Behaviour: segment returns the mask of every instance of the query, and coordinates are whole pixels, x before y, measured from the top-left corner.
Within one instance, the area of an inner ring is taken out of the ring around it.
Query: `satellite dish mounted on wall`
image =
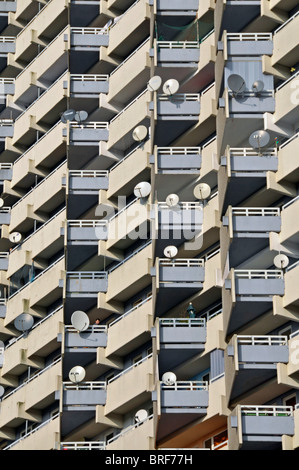
[[[13,243],[19,243],[22,239],[22,235],[18,232],[12,232],[9,236],[9,240]]]
[[[1,385],[0,386],[0,400],[3,395],[4,395],[5,391],[4,387]]]
[[[29,314],[24,314],[26,313],[19,315],[14,321],[14,325],[17,330],[20,331],[24,332],[30,330],[34,323],[34,318]]]
[[[147,86],[148,91],[155,92],[153,91],[158,91],[162,84],[162,78],[159,76],[154,76],[148,81]]]
[[[146,127],[142,125],[140,125],[133,130],[132,135],[133,139],[138,142],[141,142],[147,137],[148,131]]]
[[[165,95],[171,96],[175,94],[179,89],[180,85],[178,81],[174,79],[170,79],[166,81],[163,86],[163,91]]]
[[[84,110],[80,110],[82,111],[76,111],[74,118],[74,120],[78,122],[79,123],[80,123],[86,120],[88,116],[88,113]]]
[[[172,259],[178,254],[178,250],[177,247],[173,246],[168,246],[164,249],[164,253],[165,257]]]
[[[162,382],[166,385],[174,385],[177,380],[177,379],[176,375],[172,372],[167,372],[163,374],[162,378]]]
[[[4,206],[4,199],[2,198],[0,198],[0,208]]]
[[[79,332],[84,331],[89,327],[89,323],[90,324],[88,315],[84,312],[79,310],[74,312],[73,313],[71,317],[71,322],[75,329],[76,328]]]
[[[71,382],[75,383],[79,383],[83,381],[85,377],[86,373],[85,369],[81,366],[76,366],[72,368],[69,373],[69,378]]]
[[[134,195],[138,198],[142,198],[146,197],[150,194],[151,190],[151,184],[147,182],[141,182],[137,184],[134,189]]]
[[[206,183],[201,183],[194,187],[193,193],[196,198],[200,200],[204,200],[208,199],[211,193],[211,189],[209,185]]]
[[[138,423],[139,423],[145,420],[148,416],[148,412],[146,410],[142,409],[138,411],[137,411],[135,415],[135,422]]]
[[[241,76],[237,74],[232,74],[228,77],[227,82],[229,87],[233,93],[234,96],[236,96],[243,93],[244,92],[246,88],[246,84],[244,78]]]
[[[289,263],[289,259],[286,255],[282,254],[277,254],[274,259],[274,263],[275,267],[279,269],[283,269],[287,267]]]
[[[73,121],[75,119],[76,111],[77,110],[71,109],[67,109],[69,110],[64,111],[61,116],[61,121],[66,124],[69,121]]]

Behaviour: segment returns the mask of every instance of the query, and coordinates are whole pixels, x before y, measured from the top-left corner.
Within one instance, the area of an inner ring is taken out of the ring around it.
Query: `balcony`
[[[87,352],[88,353],[92,352],[96,352],[98,347],[106,347],[107,343],[107,327],[104,325],[94,325],[79,333],[73,326],[67,325],[65,327],[65,346],[67,351],[71,351],[73,347],[74,348],[79,349],[81,353]]]
[[[14,439],[14,433],[15,429],[26,420],[30,420],[36,423],[41,423],[42,414],[40,408],[40,403],[54,403],[54,396],[59,388],[61,377],[61,359],[59,359],[40,371],[22,384],[7,394],[3,396],[2,403],[5,402],[5,406],[1,407],[0,425],[1,433],[7,433],[11,435],[10,440]]]
[[[152,336],[157,334],[157,340],[159,371],[161,375],[168,370],[172,370],[205,350],[206,336],[207,334],[206,323],[205,319],[201,318],[192,319],[188,318],[164,318],[159,320],[154,331],[152,332]]]
[[[91,382],[80,382],[79,384],[75,384],[71,382],[63,382],[62,401],[63,399],[63,409],[66,411],[82,412],[94,410],[95,411],[97,405],[105,405],[106,399],[106,382],[100,382],[95,381]]]
[[[98,193],[99,190],[108,190],[108,171],[98,170],[69,170],[69,194],[86,195],[93,193],[99,194]]]
[[[64,273],[64,266],[65,264],[64,255],[50,265],[34,278],[34,280],[25,284],[25,285],[11,293],[7,301],[7,311],[5,321],[6,325],[14,321],[16,317],[22,313],[28,313],[30,312],[38,317],[44,312],[44,309],[50,305],[62,295],[62,290],[60,286],[60,281],[63,277]],[[24,312],[24,299],[28,299],[28,303],[26,305],[26,312]]]
[[[2,300],[0,297],[0,319],[1,319],[5,318],[6,312],[6,299],[2,298]]]
[[[282,65],[287,67],[291,67],[299,61],[298,48],[298,41],[296,38],[296,31],[298,31],[299,23],[299,13],[298,11],[284,23],[275,30],[273,34],[273,45],[274,45],[272,58],[271,59],[271,66]]]
[[[180,0],[156,0],[156,4],[157,12],[161,15],[173,15],[194,16],[198,10],[199,6],[199,0],[186,0],[183,5]]]
[[[9,257],[9,253],[7,252],[0,252],[0,270],[3,271],[7,271],[8,269]]]
[[[12,12],[16,12],[16,6],[17,2],[12,0],[5,0],[0,3],[0,11],[1,13]]]
[[[13,95],[15,90],[15,80],[14,78],[10,78],[4,77],[5,78],[0,78],[0,89],[1,91],[0,96],[5,98],[3,99],[5,100],[6,95]],[[3,104],[4,105],[6,104],[6,100]]]
[[[231,56],[256,56],[267,55],[271,56],[273,52],[273,48],[272,33],[226,33],[226,39],[227,54]]]
[[[107,444],[103,441],[93,441],[87,442],[89,441],[85,441],[83,442],[61,442],[60,445],[60,450],[64,450],[79,451],[84,450],[82,451],[89,450],[105,450]]]
[[[76,246],[89,245],[98,245],[98,240],[107,240],[107,221],[101,220],[67,220],[67,244]]]
[[[204,417],[206,415],[209,402],[208,382],[194,381],[178,381],[173,385],[166,385],[161,382],[160,387],[158,401],[158,410],[159,418],[157,436],[157,440],[161,441],[181,428],[191,424],[194,421]]]
[[[99,47],[103,46],[107,47],[109,43],[109,38],[108,29],[102,28],[88,28],[90,27],[82,28],[76,28],[74,27],[70,29],[70,43],[71,47],[75,50],[81,51],[92,50],[98,51]]]
[[[0,141],[5,141],[5,138],[8,137],[13,137],[14,133],[14,121],[10,119],[1,119],[0,122]]]
[[[156,129],[156,142],[158,146],[167,145],[180,135],[199,121],[199,117],[201,106],[200,94],[196,93],[178,93],[170,97],[170,96],[163,94],[158,94],[154,106],[155,119],[157,120]]]
[[[108,123],[106,122],[86,122],[82,123],[70,122],[69,125],[68,132],[63,135],[68,136],[68,141],[69,145],[88,146],[86,145],[98,146],[100,141],[108,141],[109,132]]]
[[[82,298],[86,297],[88,298],[92,297],[97,298],[98,292],[106,292],[108,287],[108,281],[106,272],[76,272],[66,272],[66,296],[74,298]]]
[[[283,272],[280,270],[236,270],[232,269],[226,280],[222,293],[223,301],[224,323],[224,330],[227,329],[227,334],[230,334],[239,329],[246,327],[247,324],[261,316],[273,308],[273,296],[284,296],[285,284]]]
[[[156,305],[156,315],[159,316],[165,313],[176,305],[190,297],[202,289],[205,275],[204,261],[201,259],[177,259],[171,260],[166,258],[158,259],[156,261],[156,268],[152,269],[153,281],[153,286],[154,290],[157,294]]]
[[[234,335],[226,349],[225,354],[226,387],[228,396],[227,400],[230,405],[241,401],[245,404],[251,400],[269,400],[283,393],[287,389],[283,385],[278,383],[277,372],[277,363],[282,363],[287,364],[289,361],[289,350],[287,337],[274,335],[258,336]]]
[[[2,207],[0,210],[0,225],[8,225],[10,224],[11,212],[11,208],[9,207]]]
[[[294,436],[294,416],[292,407],[284,406],[238,406],[233,412],[229,419],[228,434],[229,450],[283,450],[284,446],[284,436]]]
[[[136,409],[136,407],[141,406],[145,401],[150,399],[150,395],[153,388],[153,359],[152,354],[150,354],[128,368],[118,374],[108,381],[107,388],[107,400],[105,408],[105,415],[109,415],[111,413],[124,414]],[[123,392],[120,394],[120,389]]]
[[[171,175],[172,181],[175,175],[179,174],[181,182],[181,177],[191,174],[193,178],[199,173],[201,166],[201,147],[155,147],[154,157],[153,161],[155,166],[155,171],[156,175]]]
[[[108,357],[112,355],[121,356],[128,354],[142,345],[146,340],[150,338],[150,334],[152,323],[152,310],[153,306],[152,301],[152,295],[125,312],[110,324],[108,328],[108,336],[106,354]],[[126,335],[122,334],[126,330]]]
[[[164,67],[197,67],[199,62],[200,54],[200,47],[198,41],[157,41],[156,43],[155,52],[156,56],[155,58],[157,66]]]
[[[218,174],[218,179],[220,206],[225,213],[229,203],[233,206],[239,205],[243,200],[248,198],[263,188],[268,189],[267,176],[267,172],[276,172],[278,168],[278,156],[276,148],[270,148],[261,154],[257,151],[249,148],[231,148],[227,147],[225,151],[225,155],[221,157],[221,165]]]
[[[13,167],[12,163],[0,163],[0,181],[8,180],[11,181],[12,177],[12,173],[13,173],[12,169]]]
[[[153,414],[147,418],[147,419],[126,428],[120,433],[107,441],[106,450],[125,450],[129,449],[136,450],[154,450],[155,448],[154,442],[155,436]]]
[[[228,227],[222,230],[222,234],[223,246],[227,246],[229,251],[229,261],[230,267],[237,267],[257,253],[269,246],[271,236],[269,232],[274,232],[279,233],[281,229],[281,217],[279,208],[266,207],[262,208],[258,207],[233,207],[229,206],[225,216],[223,218],[223,227]],[[269,253],[269,262],[271,262],[273,256]]]
[[[11,53],[15,53],[15,37],[5,36],[1,36],[0,43],[0,53],[1,55]]]
[[[107,94],[109,89],[109,76],[101,74],[71,74],[69,78],[69,83],[70,97],[75,99],[78,98],[87,99],[94,98],[98,98],[100,93],[104,93]]]

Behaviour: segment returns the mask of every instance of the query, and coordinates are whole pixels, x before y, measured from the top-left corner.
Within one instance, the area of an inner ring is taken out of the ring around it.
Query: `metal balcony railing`
[[[272,40],[272,33],[228,33],[227,36],[227,40],[230,41],[267,41]]]
[[[106,445],[105,442],[101,441],[98,442],[94,441],[86,441],[84,442],[61,442],[60,446],[60,450],[70,450],[74,451],[87,450],[105,450]]]
[[[150,38],[149,36],[143,43],[139,46],[120,64],[110,73],[110,77],[114,74],[133,56],[148,42],[149,42]]]
[[[136,102],[146,93],[148,92],[147,88],[144,90],[132,101],[122,110],[115,116],[110,120],[110,123],[114,122],[119,116],[120,116]]]
[[[278,416],[282,417],[287,416],[293,416],[293,410],[292,406],[267,406],[262,405],[264,406],[241,406],[241,414],[244,416]]]
[[[12,163],[0,163],[0,170],[7,170],[12,169],[13,165]]]
[[[159,320],[160,326],[164,327],[179,328],[188,328],[201,327],[205,327],[206,325],[206,320],[203,318],[185,318],[187,319],[180,318],[164,318]]]
[[[68,220],[67,223],[68,227],[85,228],[93,228],[107,226],[108,221],[106,220]]]
[[[201,209],[203,205],[199,202],[179,202],[176,207],[179,207],[181,211],[182,210],[192,210]],[[167,202],[159,202],[157,203],[158,207],[158,210],[171,210],[171,208],[165,203]]]
[[[256,151],[250,148],[232,148],[234,147],[230,148],[230,156],[233,157],[260,157],[260,154]],[[266,149],[265,157],[276,156],[277,156],[277,149],[275,148],[268,148],[270,149]]]
[[[75,121],[70,121],[69,123],[69,127],[72,129],[104,129],[108,130],[108,122],[85,122],[79,123]]]
[[[85,330],[80,334],[89,333],[96,333],[98,334],[107,332],[107,325],[92,325]],[[70,333],[78,333],[78,331],[74,326],[70,325],[65,325],[65,332]]]
[[[263,217],[268,216],[279,216],[280,214],[280,208],[273,208],[269,207],[261,208],[255,207],[257,208],[245,207],[232,207],[232,215],[235,216],[259,216]]]
[[[286,209],[288,207],[298,200],[299,198],[299,196],[296,196],[296,197],[292,199],[287,203],[282,206],[282,210]]]
[[[123,260],[113,267],[107,270],[109,274],[132,258],[137,254],[142,251],[145,247],[149,246],[152,242],[152,240],[148,240],[147,242],[136,250]]]
[[[200,48],[200,44],[196,41],[157,41],[157,45],[158,49],[198,49]]]
[[[70,74],[70,79],[71,81],[88,82],[99,82],[108,81],[109,79],[109,75],[101,74]]]
[[[291,22],[299,15],[299,11],[296,12],[296,13],[280,26],[275,30],[274,30],[273,34],[275,35],[276,34],[280,31]]]
[[[65,381],[67,382],[63,382],[63,389],[66,390],[106,390],[106,382],[101,381],[97,381],[81,382],[76,384],[70,381]]]
[[[295,73],[290,77],[286,80],[280,85],[276,88],[276,92],[283,88],[284,86],[290,82],[295,78],[298,77],[299,73],[299,71],[298,71]]]
[[[0,36],[0,43],[14,43],[16,39],[15,37],[11,36]]]
[[[288,344],[288,340],[287,336],[276,335],[269,335],[265,336],[261,335],[256,335],[252,336],[246,335],[238,335],[237,339],[238,343],[239,344],[256,346],[254,345],[280,346]]]
[[[281,270],[261,270],[255,269],[253,270],[235,270],[234,273],[235,273],[235,277],[239,278],[252,279],[283,279],[283,271]]]
[[[109,173],[108,170],[69,170],[69,176],[73,177],[86,178],[90,178],[107,177]]]
[[[189,391],[208,390],[209,386],[209,385],[208,381],[178,381],[171,385],[167,385],[163,383],[161,383],[161,389],[163,390],[182,391],[180,390]]]
[[[200,155],[201,151],[201,147],[157,147],[157,154],[162,155],[192,155],[196,154]]]
[[[84,28],[76,27],[71,27],[70,30],[71,30],[71,34],[86,35],[107,35],[109,31],[105,28],[101,28],[83,27]]]
[[[204,265],[204,260],[202,259],[173,259],[161,258],[160,260],[159,258],[159,263],[161,266],[174,267],[203,267]]]
[[[173,103],[174,101],[179,102],[194,101],[199,102],[200,100],[200,96],[202,96],[198,93],[177,93],[175,94],[170,96],[166,94],[158,94],[157,97],[159,101],[170,101],[170,99]]]
[[[91,280],[100,279],[106,279],[107,277],[107,273],[106,271],[94,272],[82,272],[84,271],[78,272],[72,272],[68,271],[66,274],[68,279],[76,279],[80,280],[85,279]]]

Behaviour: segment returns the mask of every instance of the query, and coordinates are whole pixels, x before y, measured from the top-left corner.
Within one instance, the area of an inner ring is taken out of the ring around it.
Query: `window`
[[[212,437],[211,437],[205,441],[204,442],[204,448],[208,448],[212,450],[216,450],[220,449],[226,445],[227,443],[228,437],[227,430],[226,430],[219,433]]]
[[[283,401],[283,405],[286,406],[290,406],[294,409],[297,402],[296,395],[295,393],[289,396],[284,398]]]

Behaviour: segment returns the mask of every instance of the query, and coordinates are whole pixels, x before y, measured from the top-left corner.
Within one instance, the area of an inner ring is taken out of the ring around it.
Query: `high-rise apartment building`
[[[299,449],[299,35],[299,11],[298,0],[0,0],[0,181],[1,185],[0,214],[0,450],[115,450],[202,449],[220,450]]]

